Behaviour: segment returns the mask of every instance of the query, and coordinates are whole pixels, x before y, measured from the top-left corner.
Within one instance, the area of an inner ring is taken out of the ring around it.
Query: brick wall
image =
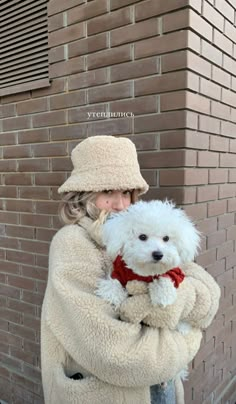
[[[197,261],[217,279],[222,289],[221,306],[213,325],[205,332],[201,350],[192,364],[190,379],[185,385],[187,403],[234,403],[236,396],[235,292],[236,258],[235,246],[236,224],[235,220],[236,204],[236,57],[235,0],[86,0],[49,0],[50,87],[2,97],[0,105],[1,116],[0,153],[0,261],[0,399],[10,403],[43,403],[40,381],[40,352],[39,348],[40,310],[47,278],[47,258],[49,243],[54,233],[60,226],[57,216],[58,197],[57,189],[72,168],[69,156],[72,148],[86,136],[103,134],[128,136],[136,143],[143,174],[151,186],[148,198],[172,198],[186,210],[198,223],[198,227],[203,233],[202,252]],[[93,112],[133,112],[133,117],[122,117],[87,116]]]

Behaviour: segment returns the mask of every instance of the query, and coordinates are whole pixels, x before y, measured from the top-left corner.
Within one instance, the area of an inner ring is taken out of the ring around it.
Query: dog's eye
[[[168,236],[164,236],[163,239],[164,242],[168,242],[169,241],[169,237]]]
[[[148,237],[146,236],[148,235],[142,234],[140,236],[139,234],[139,239],[142,241],[146,241]]]

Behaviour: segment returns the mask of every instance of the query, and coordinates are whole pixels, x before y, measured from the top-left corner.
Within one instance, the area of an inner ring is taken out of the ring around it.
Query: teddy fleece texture
[[[107,257],[102,246],[93,240],[92,221],[88,218],[83,218],[79,225],[68,225],[59,230],[52,240],[49,257],[49,277],[42,309],[41,336],[42,374],[45,404],[146,404],[150,404],[150,386],[170,380],[193,359],[199,348],[202,336],[200,329],[194,328],[185,336],[174,330],[142,326],[138,323],[133,324],[120,320],[111,305],[95,295],[98,280],[110,269],[111,263]],[[209,283],[209,276],[203,269],[198,276],[192,267],[189,278],[193,280],[194,296],[191,303],[192,315],[196,324],[208,325],[215,313],[217,304],[210,298],[202,301],[201,287],[207,295],[212,287]],[[184,301],[178,312],[168,313],[168,319],[175,325],[183,311],[189,314],[188,303],[179,290],[179,299]],[[69,377],[78,371],[84,375],[83,380],[74,380]],[[128,315],[128,305],[123,310]],[[181,386],[176,389],[182,394]],[[202,303],[207,306],[202,309]]]
[[[88,191],[99,192],[105,190],[126,190],[137,189],[140,194],[147,192],[149,186],[141,175],[138,162],[136,149],[134,143],[127,138],[122,138],[110,136],[96,136],[87,138],[76,146],[72,151],[71,157],[74,168],[70,176],[61,186],[58,190],[59,193],[74,191]]]

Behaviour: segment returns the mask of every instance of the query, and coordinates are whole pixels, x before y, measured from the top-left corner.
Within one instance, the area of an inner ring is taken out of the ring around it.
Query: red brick
[[[210,114],[210,100],[197,94],[187,91],[180,91],[171,93],[161,95],[161,102],[160,100],[161,111],[180,109],[185,109],[185,108],[197,111],[208,114]]]
[[[209,170],[209,183],[223,183],[227,182],[228,178],[228,170],[224,169],[220,169],[214,168]]]
[[[85,91],[79,91],[77,92],[69,93],[50,97],[50,109],[52,110],[69,108],[74,106],[86,104]]]
[[[85,27],[84,23],[73,24],[72,26],[63,28],[54,32],[51,32],[49,36],[49,47],[51,48],[55,47],[59,45],[66,44],[73,41],[74,40],[78,40],[79,38],[83,38],[85,35]]]
[[[103,135],[120,135],[132,133],[132,118],[116,118],[114,119],[108,119],[104,121],[102,121],[92,122],[88,123],[88,136]]]
[[[107,104],[99,104],[95,106],[94,105],[90,106],[82,107],[75,108],[68,111],[68,121],[69,123],[82,122],[86,122],[89,120],[95,120],[104,119],[104,116],[96,115],[94,117],[93,113],[97,113],[98,114],[103,112],[104,114],[107,110]],[[75,147],[75,146],[76,145],[72,146]]]
[[[41,199],[45,200],[50,199],[50,188],[48,187],[19,187],[19,194],[20,198],[25,199]]]
[[[30,117],[26,117],[24,116],[22,117],[13,117],[5,119],[2,120],[2,128],[4,132],[9,131],[22,129],[26,129],[31,127],[30,121]]]
[[[9,132],[7,133],[1,133],[0,140],[0,145],[5,145],[3,146],[10,145],[14,145],[18,142],[16,141],[17,137],[17,134],[13,132]]]
[[[23,172],[48,171],[49,169],[49,160],[45,158],[46,159],[35,159],[31,158],[33,159],[23,159],[18,161],[18,170]]]
[[[227,202],[224,200],[216,200],[212,202],[209,202],[208,205],[208,217],[217,216],[219,216],[225,214],[227,210]]]
[[[160,173],[160,185],[164,185],[162,186],[169,185],[191,185],[204,184],[208,184],[208,170],[203,169],[197,170],[199,169],[186,169],[182,170],[161,170]]]
[[[54,94],[60,93],[66,91],[66,79],[64,78],[56,78],[50,82],[50,87],[32,90],[32,98],[48,96]]]
[[[140,134],[136,135],[131,135],[130,138],[135,144],[137,150],[150,150],[157,149],[157,145],[158,137],[156,134]],[[146,175],[148,175],[147,173],[146,171]],[[155,175],[156,177],[156,173],[155,171]]]
[[[21,102],[17,103],[17,113],[18,115],[22,115],[36,113],[40,112],[45,111],[48,109],[47,104],[47,100],[45,99],[33,99],[35,100],[24,101],[26,102]]]
[[[37,227],[50,227],[51,219],[49,215],[38,215],[27,213],[25,214],[21,213],[20,216],[20,221],[21,225]]]
[[[190,40],[194,41],[193,45],[196,51],[200,51],[200,39],[196,35],[192,33],[188,33],[188,31],[183,30],[183,31],[171,33],[161,36],[159,36],[143,40],[134,44],[134,51],[135,59],[137,59],[154,55],[160,55],[164,53],[175,51],[187,48]]]
[[[50,0],[50,4],[48,6],[48,15],[50,16],[54,14],[56,14],[69,9],[85,2],[85,0],[67,0],[65,4],[63,1],[58,2],[58,0]]]
[[[48,254],[49,246],[47,242],[43,242],[36,240],[32,241],[26,240],[21,240],[20,243],[21,245],[21,249],[30,253],[45,254],[45,255]],[[44,202],[39,202],[39,204],[42,203]]]
[[[95,86],[102,84],[108,83],[108,70],[106,69],[101,69],[92,71],[82,73],[78,75],[73,75],[69,77],[68,82],[69,91],[78,89],[83,88]]]
[[[130,61],[132,58],[130,45],[124,45],[124,46],[112,49],[102,51],[98,53],[91,54],[87,56],[87,65],[89,70],[101,67],[108,66],[119,63]]]
[[[195,152],[190,151],[178,150],[171,151],[164,151],[158,152],[160,151],[148,152],[144,152],[139,155],[139,161],[142,167],[143,168],[147,168],[170,167],[181,167],[187,165],[195,165],[194,156],[195,158]]]
[[[103,87],[97,87],[93,89],[89,89],[88,92],[88,103],[91,104],[103,101],[111,101],[117,99],[121,99],[128,98],[132,96],[132,83],[128,82],[124,82],[126,83],[119,83],[110,85]]]
[[[33,205],[31,201],[17,200],[12,200],[8,199],[10,200],[6,200],[6,210],[16,212],[33,212]]]
[[[42,214],[46,214],[50,215],[53,214],[57,214],[58,210],[58,203],[54,201],[49,201],[45,202],[39,201],[41,202],[36,202],[36,213]]]
[[[3,198],[17,198],[17,189],[14,187],[12,187],[0,186],[0,197]]]
[[[140,1],[143,1],[141,0],[110,0],[110,6],[111,10],[117,9],[131,4],[136,3]]]
[[[110,35],[111,35],[111,46],[117,46],[126,43],[128,43],[140,40],[144,38],[146,38],[158,35],[159,31],[158,28],[157,19],[150,19],[147,21],[142,21],[142,22],[123,27],[117,29],[112,31]]]
[[[135,133],[155,131],[158,127],[158,130],[168,130],[188,127],[197,128],[197,122],[196,117],[192,114],[188,112],[184,111],[176,111],[172,112],[168,112],[157,115],[153,115],[152,120],[148,117],[134,117],[134,129]]]
[[[159,73],[160,67],[159,59],[154,57],[150,58],[139,61],[135,61],[124,63],[120,65],[115,66],[111,66],[111,80],[112,82],[117,81],[145,76],[151,75],[157,73]]]
[[[230,198],[236,196],[235,193],[236,193],[235,189],[235,185],[233,184],[220,184],[219,187],[219,198]]]
[[[48,31],[51,32],[57,30],[61,28],[63,28],[64,24],[64,20],[62,12],[61,14],[59,14],[49,17],[48,22]]]
[[[67,12],[67,21],[68,25],[70,25],[80,21],[86,21],[93,17],[106,13],[108,10],[107,5],[107,1],[105,0],[95,0],[91,3],[89,3],[75,7]]]
[[[110,102],[110,111],[113,112],[131,112],[135,115],[138,115],[157,112],[158,108],[158,100],[156,96],[145,96],[147,97],[132,98],[134,99],[125,100]]]
[[[2,223],[13,224],[17,224],[19,221],[19,215],[17,213],[2,211],[0,211],[0,222]]]
[[[49,129],[47,128],[43,129],[37,129],[25,131],[20,131],[18,134],[18,139],[19,143],[27,143],[44,142],[49,140]]]
[[[187,87],[194,91],[198,91],[198,85],[199,81],[197,76],[190,72],[180,71],[181,72],[169,73],[165,74],[165,75],[149,77],[136,80],[134,88],[135,92],[135,96],[143,95],[147,94],[160,93],[169,91],[180,90]]]
[[[206,201],[215,200],[218,198],[218,186],[216,185],[205,185],[207,186],[198,187],[197,194],[197,202],[202,202]]]
[[[15,146],[5,147],[3,150],[3,158],[7,159],[10,158],[16,158],[31,157],[31,149],[29,145],[25,145],[23,146]]]
[[[4,118],[14,116],[16,115],[16,105],[14,104],[7,104],[5,105],[0,105],[0,115],[1,119]]]
[[[82,72],[85,70],[85,60],[83,56],[79,56],[81,57],[77,57],[70,60],[63,61],[50,65],[49,70],[50,68],[50,77],[53,79],[64,76],[66,76],[77,73]]]
[[[36,127],[44,127],[54,125],[61,125],[66,123],[66,115],[65,111],[53,111],[51,112],[45,113],[34,115],[33,114],[32,120],[33,126]]]
[[[33,156],[36,157],[42,157],[59,156],[63,156],[67,155],[67,145],[62,143],[49,143],[45,144],[40,144],[34,145],[32,146]]]
[[[169,14],[163,15],[162,20],[162,32],[164,33],[179,30],[184,28],[189,27],[189,23],[190,11],[189,9],[182,9],[182,10],[174,12]]]
[[[131,11],[129,7],[127,8],[115,11],[110,14],[111,13],[98,17],[96,17],[87,22],[87,32],[88,36],[98,33],[114,29],[115,28],[128,24],[132,23]]]
[[[180,130],[178,131],[166,132],[160,135],[160,148],[163,149],[168,148],[166,149],[179,148],[184,148],[182,147],[197,149],[208,149],[209,143],[209,138],[208,134],[195,132],[188,130],[182,131],[184,130]]]
[[[19,263],[21,263],[33,265],[34,263],[34,256],[33,254],[29,254],[25,252],[19,251],[9,250],[6,252],[7,260]],[[24,278],[20,278],[22,283],[23,284],[25,285],[24,287],[26,287],[26,289],[28,284],[26,279]],[[18,287],[23,287],[23,286],[18,286],[19,284],[20,283],[16,283],[14,284],[9,282],[9,279],[8,281],[10,285]],[[32,288],[32,282],[31,280],[30,284],[29,288]],[[25,282],[25,284],[24,284],[24,280]]]
[[[91,53],[101,50],[106,49],[108,46],[108,34],[106,33],[102,33],[88,38],[77,41],[71,42],[73,43],[68,44],[68,54],[69,58],[70,58]]]
[[[6,226],[6,235],[10,237],[25,238],[30,238],[30,239],[34,238],[34,230],[31,228],[24,226],[16,225],[18,226]]]
[[[165,0],[167,1],[163,2],[160,0],[146,0],[135,6],[135,20],[137,21],[145,19],[158,15],[164,14],[170,11],[174,11],[175,10],[183,7],[187,5],[185,0],[180,0],[176,3],[174,3],[170,0]]]

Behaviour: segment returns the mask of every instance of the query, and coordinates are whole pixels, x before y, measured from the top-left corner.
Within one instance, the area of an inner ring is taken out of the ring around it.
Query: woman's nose
[[[123,195],[116,195],[115,199],[114,200],[113,207],[115,211],[120,211],[124,209],[124,202],[122,196]]]

